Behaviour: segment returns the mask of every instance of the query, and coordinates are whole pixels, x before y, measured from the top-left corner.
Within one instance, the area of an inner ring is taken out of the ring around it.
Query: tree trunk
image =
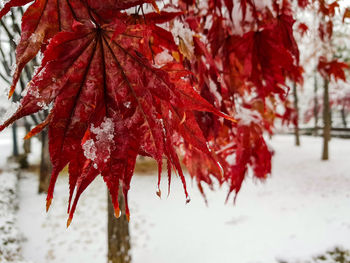
[[[341,116],[344,128],[347,128],[347,123],[345,109],[345,107],[344,104],[341,110]]]
[[[114,210],[109,193],[107,193],[108,197],[108,259],[108,263],[131,263],[131,255],[129,254],[130,250],[130,244],[129,223],[126,217],[125,212],[124,198],[121,189],[120,189],[118,197],[119,202],[122,213],[119,219],[115,218],[114,214]]]
[[[47,192],[48,190],[51,172],[52,171],[52,167],[49,154],[48,139],[48,133],[47,129],[44,129],[41,133],[41,141],[42,145],[41,158],[40,168],[39,179],[39,183],[38,192],[40,193]]]
[[[331,118],[330,112],[329,95],[329,89],[328,91],[329,81],[326,79],[324,79],[324,88],[323,107],[323,120],[324,124],[323,131],[323,147],[322,160],[328,160],[329,158],[329,142],[330,138]]]
[[[315,73],[314,82],[314,136],[317,136],[318,134],[318,102],[317,91],[318,87],[317,78],[317,73]]]
[[[298,101],[297,86],[295,82],[293,85],[294,107],[295,113],[296,114],[295,119],[295,125],[294,129],[295,137],[295,144],[296,146],[300,146],[299,126],[299,110]]]
[[[14,157],[18,157],[19,155],[18,145],[17,134],[17,124],[15,121],[12,126],[12,131],[13,147],[13,155]]]

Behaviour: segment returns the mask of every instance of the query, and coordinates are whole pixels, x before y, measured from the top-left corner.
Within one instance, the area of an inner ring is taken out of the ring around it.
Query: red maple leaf
[[[21,38],[16,50],[16,65],[12,84],[9,95],[11,97],[25,65],[36,56],[40,49],[44,50],[50,39],[59,32],[64,31],[72,31],[72,26],[75,21],[88,21],[90,19],[105,23],[112,22],[119,10],[125,9],[145,3],[154,3],[154,0],[141,0],[135,1],[131,0],[125,1],[114,0],[104,1],[94,1],[90,0],[86,1],[82,0],[37,0],[27,9],[22,18],[22,31]],[[0,12],[0,19],[9,11],[11,7],[22,6],[34,0],[10,0]]]
[[[39,111],[43,105],[54,104],[46,121],[33,130],[30,136],[47,126],[49,127],[49,147],[53,170],[47,198],[47,208],[49,207],[53,196],[54,186],[59,172],[69,163],[71,176],[70,181],[71,196],[76,188],[75,200],[70,210],[69,224],[72,218],[79,196],[100,172],[108,186],[118,215],[117,193],[121,182],[126,201],[137,154],[152,156],[157,162],[159,167],[159,180],[162,167],[162,159],[166,158],[178,172],[183,181],[185,192],[187,197],[185,182],[175,148],[176,140],[175,134],[187,143],[207,155],[211,155],[207,147],[206,141],[196,121],[193,111],[207,111],[229,119],[232,119],[217,110],[200,96],[186,80],[187,71],[180,65],[173,71],[175,67],[160,69],[153,67],[149,61],[152,54],[149,44],[150,38],[157,39],[157,35],[152,34],[153,27],[142,24],[129,25],[125,20],[116,20],[112,23],[99,26],[93,23],[75,24],[73,32],[60,32],[52,39],[46,49],[40,69],[29,84],[26,96],[22,99],[20,108],[4,125],[0,126],[1,130],[20,117]],[[127,203],[125,212],[129,214]]]
[[[337,59],[331,61],[327,61],[325,57],[320,57],[318,65],[318,70],[322,76],[328,79],[332,77],[336,80],[336,81],[340,79],[346,82],[346,78],[344,70],[349,68],[349,65],[343,62],[338,61]]]
[[[343,24],[346,18],[350,18],[350,8],[346,8],[343,15]]]

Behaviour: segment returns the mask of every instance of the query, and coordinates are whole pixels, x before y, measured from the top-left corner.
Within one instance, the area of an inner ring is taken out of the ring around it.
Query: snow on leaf
[[[82,146],[82,147],[84,151],[84,156],[88,159],[94,161],[96,158],[96,149],[94,141],[92,139],[88,139]]]

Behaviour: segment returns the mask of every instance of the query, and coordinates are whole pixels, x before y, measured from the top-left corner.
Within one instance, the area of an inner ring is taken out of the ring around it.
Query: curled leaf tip
[[[11,86],[8,97],[9,100],[11,98],[15,90],[15,87],[13,86]]]
[[[161,190],[158,188],[156,192],[157,195],[160,199],[161,197]]]
[[[152,0],[152,2],[151,3],[154,8],[159,15],[160,13],[160,11],[155,1],[156,0]]]
[[[227,116],[226,119],[231,121],[232,122],[237,123],[238,121],[232,117],[228,115],[225,116]]]
[[[130,214],[127,213],[126,216],[127,221],[130,222]]]
[[[114,214],[116,218],[120,218],[121,214],[121,212],[119,208],[115,208],[114,210]]]
[[[67,229],[69,227],[72,221],[72,217],[69,217],[67,220]]]
[[[46,205],[46,212],[48,212],[50,208],[52,202],[52,198],[48,199],[47,198]]]
[[[26,140],[31,138],[37,134],[36,132],[33,132],[33,130],[29,132],[28,132],[23,139]]]
[[[186,204],[188,204],[191,200],[191,199],[188,195],[186,199]]]

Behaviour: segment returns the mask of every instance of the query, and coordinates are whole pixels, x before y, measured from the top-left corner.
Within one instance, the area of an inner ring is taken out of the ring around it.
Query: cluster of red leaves
[[[206,111],[232,121],[232,118],[222,113],[201,97],[194,89],[188,80],[190,72],[184,69],[182,65],[174,60],[161,69],[152,63],[154,57],[163,50],[178,51],[171,33],[156,25],[170,20],[179,13],[169,13],[149,14],[144,17],[125,14],[122,10],[148,1],[106,1],[102,2],[75,0],[37,0],[29,7],[23,16],[22,37],[17,49],[17,65],[10,94],[12,94],[24,65],[41,50],[44,54],[41,66],[29,84],[18,111],[0,127],[1,130],[20,118],[41,110],[43,106],[52,105],[49,115],[45,121],[33,129],[26,137],[32,137],[47,126],[49,130],[49,148],[53,169],[47,199],[47,210],[51,204],[56,180],[60,171],[68,164],[70,177],[69,224],[72,218],[80,195],[98,174],[102,175],[109,189],[115,209],[116,216],[119,216],[118,191],[121,183],[126,202],[126,213],[128,217],[127,195],[137,156],[141,154],[155,158],[159,167],[159,179],[162,169],[163,157],[167,160],[170,168],[175,168],[183,181],[186,197],[187,193],[185,181],[175,146],[181,140],[208,157],[212,158],[205,139],[195,119],[195,111]],[[25,4],[25,1],[10,1],[5,8],[2,15],[12,6]],[[74,192],[75,196],[71,207],[71,203]]]
[[[287,119],[293,114],[277,115],[276,110],[278,100],[284,102],[288,92],[287,79],[301,83],[302,69],[299,65],[299,51],[293,35],[294,20],[290,0],[272,1],[272,6],[257,6],[253,0],[208,0],[205,10],[201,10],[194,0],[180,0],[176,6],[168,4],[179,11],[173,12],[160,12],[154,0],[35,0],[28,8],[22,19],[22,36],[17,48],[16,68],[10,93],[11,97],[24,66],[39,53],[44,53],[41,66],[29,84],[18,111],[0,127],[0,131],[20,118],[41,110],[43,106],[50,106],[50,113],[46,120],[31,131],[26,137],[31,137],[47,127],[49,131],[49,148],[53,169],[47,200],[47,209],[50,205],[57,176],[65,166],[69,165],[69,224],[72,219],[79,197],[97,175],[101,174],[110,192],[115,209],[115,214],[119,217],[118,190],[122,188],[126,203],[126,213],[129,217],[127,198],[137,156],[142,155],[154,158],[158,164],[159,185],[163,161],[167,161],[169,182],[173,168],[181,178],[187,196],[186,185],[178,154],[180,148],[189,173],[197,180],[200,191],[204,194],[202,183],[213,185],[213,177],[221,183],[228,182],[230,192],[238,192],[250,166],[256,177],[264,179],[271,171],[272,152],[268,147],[263,136],[265,130],[271,134],[275,117]],[[194,34],[191,39],[175,38],[171,32],[175,19]],[[28,4],[32,0],[10,0],[0,12],[0,19],[13,7]],[[143,12],[143,4],[150,4],[156,12],[131,14],[130,7]],[[171,58],[159,65],[156,58],[165,54]],[[303,8],[308,4],[308,0],[297,0],[299,6]],[[237,16],[233,14],[237,3],[241,14]],[[332,7],[323,5],[327,10]]]
[[[219,182],[228,181],[230,192],[238,192],[250,166],[255,177],[262,179],[266,178],[271,172],[271,162],[272,152],[267,146],[263,136],[264,131],[271,133],[275,118],[279,117],[286,121],[291,119],[295,120],[294,113],[281,115],[276,113],[277,101],[285,101],[288,93],[287,79],[297,82],[302,82],[302,69],[299,65],[299,51],[293,35],[293,19],[290,1],[274,1],[272,6],[257,7],[254,1],[239,0],[241,1],[210,1],[206,10],[198,10],[197,6],[186,2],[186,15],[185,23],[196,33],[193,38],[194,48],[194,56],[198,59],[187,62],[187,68],[194,73],[197,78],[201,95],[213,105],[222,111],[235,117],[236,123],[221,121],[214,114],[206,113],[197,113],[197,118],[204,135],[216,154],[215,158],[222,167],[222,171],[203,156],[197,152],[195,157],[185,149],[185,164],[198,183],[199,189],[203,189],[201,183],[211,184],[211,176],[215,177]],[[232,13],[235,3],[240,6],[242,20],[238,21],[231,19],[240,15]],[[239,32],[235,32],[235,23],[242,25]],[[298,1],[300,5],[306,6],[306,1]],[[209,168],[203,169],[202,162]],[[199,38],[200,33],[205,36]]]

